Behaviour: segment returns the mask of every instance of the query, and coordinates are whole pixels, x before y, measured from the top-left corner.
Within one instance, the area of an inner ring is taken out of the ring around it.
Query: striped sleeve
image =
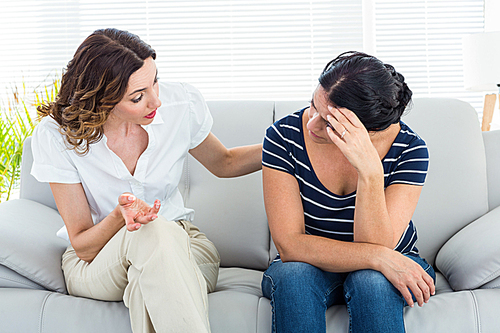
[[[387,186],[394,184],[404,184],[422,186],[424,185],[428,169],[429,159],[428,149],[425,142],[421,138],[417,138],[411,141],[401,152],[400,156],[396,163],[396,167],[394,169],[389,175],[388,184]]]
[[[292,175],[295,174],[294,162],[289,151],[289,145],[287,142],[287,138],[278,129],[276,122],[267,129],[263,144],[262,165],[267,167],[286,172]]]

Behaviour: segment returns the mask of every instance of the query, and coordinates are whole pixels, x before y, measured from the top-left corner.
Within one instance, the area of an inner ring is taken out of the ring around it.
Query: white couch
[[[405,313],[406,332],[500,332],[500,222],[500,201],[500,131],[481,133],[475,109],[455,99],[414,99],[414,105],[404,120],[427,141],[431,159],[428,177],[413,219],[418,229],[420,254],[437,268],[437,293],[424,307],[406,308]],[[24,149],[20,199],[0,204],[0,332],[130,332],[128,312],[122,302],[104,302],[67,295],[61,268],[61,256],[67,244],[54,235],[63,223],[57,212],[48,184],[38,183],[29,173],[32,160],[29,140]],[[212,332],[271,332],[271,308],[269,300],[263,297],[260,287],[262,274],[276,253],[270,237],[263,202],[260,172],[235,179],[218,179],[207,172],[197,161],[190,157],[185,164],[185,172],[180,184],[186,206],[196,209],[195,221],[220,250],[222,266],[216,291],[209,295]],[[306,102],[238,101],[213,101],[208,103],[214,117],[213,131],[227,147],[261,142],[266,128],[275,120],[306,105]],[[334,306],[327,310],[327,332],[348,332],[348,316],[345,306]]]

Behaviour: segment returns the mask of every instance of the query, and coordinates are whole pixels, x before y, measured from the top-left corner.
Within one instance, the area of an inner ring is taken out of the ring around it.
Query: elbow
[[[75,249],[75,253],[79,259],[88,263],[91,263],[95,257],[95,255],[90,255],[92,254],[87,253],[84,251],[76,251]]]
[[[91,263],[97,254],[98,253],[93,253],[92,251],[85,247],[80,245],[77,240],[73,240],[70,245],[72,245],[76,255],[79,259],[88,263]]]
[[[217,167],[212,170],[210,170],[212,174],[218,178],[230,178],[236,176],[234,175],[233,166],[233,159],[230,154],[226,156],[226,157],[222,159]]]
[[[280,258],[283,263],[287,262],[291,262],[298,261],[295,255],[295,251],[293,250],[293,246],[279,246],[277,243],[276,245],[277,249],[280,256]]]

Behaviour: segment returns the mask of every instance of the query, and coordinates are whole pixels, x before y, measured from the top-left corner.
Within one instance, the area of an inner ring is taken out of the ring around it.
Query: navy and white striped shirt
[[[305,229],[307,234],[321,236],[342,241],[353,241],[353,229],[356,192],[346,195],[337,195],[328,190],[318,179],[308,157],[303,136],[302,118],[305,108],[277,121],[267,129],[263,147],[263,157],[262,164],[267,167],[286,172],[295,177],[299,185],[304,213]],[[401,129],[388,152],[382,161],[384,170],[384,184],[385,188],[393,184],[406,184],[423,186],[427,174],[429,159],[426,143],[404,123],[400,121]],[[418,254],[418,250],[415,246],[417,239],[417,232],[413,222],[409,220],[409,224],[395,248],[397,252]]]

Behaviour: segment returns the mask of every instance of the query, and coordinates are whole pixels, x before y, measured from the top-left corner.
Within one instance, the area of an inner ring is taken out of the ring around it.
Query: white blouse
[[[87,155],[79,155],[73,150],[68,148],[63,137],[58,130],[58,124],[50,117],[43,118],[34,131],[32,140],[33,162],[31,173],[38,181],[70,184],[81,183],[89,203],[94,224],[99,223],[118,205],[118,196],[125,192],[130,192],[151,206],[156,198],[161,200],[160,214],[169,220],[186,219],[192,221],[194,214],[193,210],[184,207],[183,199],[177,187],[182,173],[184,161],[189,150],[201,144],[211,131],[213,120],[206,103],[200,92],[190,85],[182,83],[166,83],[160,82],[160,98],[162,105],[158,110],[152,123],[142,127],[147,131],[149,138],[148,146],[139,158],[133,176],[128,170],[122,160],[108,148],[106,135],[97,143],[91,145]],[[70,240],[64,226],[58,233],[59,237]]]

